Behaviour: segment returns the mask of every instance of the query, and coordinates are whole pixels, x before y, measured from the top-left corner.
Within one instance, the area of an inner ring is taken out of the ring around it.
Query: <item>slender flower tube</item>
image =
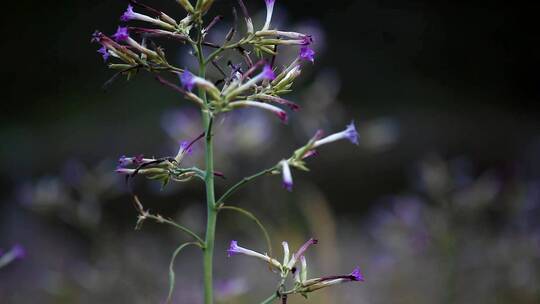
[[[350,282],[355,281],[366,281],[358,266],[349,274],[345,275],[331,276],[313,279],[307,280],[302,283],[303,288],[302,289],[303,292],[309,292],[317,290],[326,287],[342,283]]]
[[[260,108],[266,110],[267,110],[273,113],[280,119],[282,123],[286,124],[288,121],[288,117],[286,112],[279,108],[275,106],[266,103],[246,100],[242,101],[236,101],[229,103],[229,107],[232,108],[236,108],[247,107],[251,106]]]
[[[148,49],[137,42],[129,36],[129,32],[127,27],[118,26],[116,33],[111,36],[118,42],[124,42],[141,52],[149,56],[154,58],[159,57],[157,53],[153,51]]]
[[[315,238],[310,238],[307,242],[302,245],[298,251],[294,254],[293,255],[289,262],[286,266],[288,267],[286,268],[292,269],[296,263],[309,247],[310,246],[318,243],[318,240],[314,239]]]
[[[176,154],[175,159],[179,164],[183,158],[186,154],[190,155],[192,152],[192,147],[190,142],[186,141],[182,141],[180,144],[180,146],[177,155]]]
[[[194,12],[194,9],[192,5],[189,1],[190,0],[177,0],[177,1],[185,10],[191,14]]]
[[[287,265],[290,257],[289,245],[288,244],[286,241],[283,241],[282,244],[284,254],[283,255],[283,265]]]
[[[179,75],[182,85],[186,90],[191,92],[195,85],[203,89],[209,93],[213,98],[218,99],[220,98],[220,92],[218,88],[211,82],[203,78],[196,76],[186,69],[184,72]]]
[[[184,34],[158,29],[153,29],[137,27],[128,27],[129,32],[131,32],[139,34],[143,34],[147,37],[160,37],[174,39],[179,41],[184,42],[189,38]]]
[[[96,42],[102,45],[108,52],[111,56],[117,57],[127,62],[132,64],[139,61],[139,56],[130,50],[125,46],[119,44],[112,39],[100,32],[98,31],[93,33],[91,41]]]
[[[300,258],[301,262],[300,281],[302,282],[305,282],[307,279],[307,264],[305,256],[301,256]]]
[[[264,101],[271,102],[284,105],[288,107],[293,111],[297,111],[301,108],[300,107],[299,105],[295,103],[280,97],[270,95],[266,94],[258,94],[250,96],[250,98],[258,99]]]
[[[287,160],[282,160],[281,163],[282,171],[283,187],[289,191],[292,191],[293,185],[293,181],[292,176],[289,165]]]
[[[124,22],[136,20],[141,21],[148,22],[166,29],[173,30],[176,28],[172,25],[163,21],[153,18],[143,14],[138,13],[133,11],[133,6],[129,4],[126,10],[120,18]]]
[[[264,25],[262,29],[262,31],[265,31],[269,29],[270,23],[272,18],[275,0],[265,0],[267,12],[266,16],[266,20]]]
[[[235,88],[232,86],[228,88],[224,91],[224,95],[226,95],[226,99],[230,100],[231,99],[247,90],[258,83],[264,80],[274,80],[276,76],[275,75],[270,65],[264,65],[262,72],[258,74],[243,84]]]
[[[227,249],[227,253],[228,257],[239,254],[242,254],[258,258],[270,264],[278,269],[279,269],[283,266],[277,260],[273,259],[266,255],[264,255],[255,251],[238,246],[237,241],[233,240],[232,240],[230,244],[229,249]]]
[[[255,32],[256,36],[268,36],[283,37],[291,39],[300,40],[308,39],[306,41],[312,40],[311,36],[306,34],[295,32],[290,32],[274,30],[264,30],[266,31],[261,31]]]
[[[326,144],[343,139],[347,139],[352,143],[357,145],[359,144],[358,139],[358,134],[355,127],[354,122],[352,122],[348,125],[347,125],[346,129],[340,132],[332,134],[326,137],[316,141],[313,146],[313,148],[316,148],[322,145]]]
[[[140,165],[151,162],[156,161],[156,159],[152,158],[144,158],[142,154],[134,157],[127,157],[124,155],[119,158],[117,168],[124,168],[133,165],[139,166]]]

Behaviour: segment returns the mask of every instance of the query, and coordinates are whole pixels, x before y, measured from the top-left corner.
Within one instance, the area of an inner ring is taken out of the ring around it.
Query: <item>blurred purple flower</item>
[[[117,29],[116,33],[111,36],[118,42],[124,41],[128,39],[129,37],[129,35],[128,28],[126,27],[119,26]]]
[[[365,279],[362,273],[361,272],[359,267],[356,267],[352,272],[350,275],[352,281],[365,281]]]
[[[314,50],[307,46],[302,46],[299,53],[299,56],[302,60],[309,61],[313,63],[314,63],[315,50],[314,52]]]
[[[261,74],[263,79],[270,80],[271,80],[275,79],[275,75],[270,65],[265,65]]]
[[[120,20],[126,22],[130,20],[135,19],[136,16],[133,10],[133,6],[129,4],[126,10],[121,17]]]
[[[194,86],[195,86],[195,78],[193,74],[188,70],[186,69],[180,76],[180,80],[184,89],[191,92],[192,91]]]
[[[107,49],[103,45],[101,48],[96,51],[101,54],[103,58],[104,61],[107,61],[109,59],[110,55]]]
[[[326,144],[343,139],[347,139],[352,143],[357,145],[359,144],[358,139],[358,134],[355,127],[354,122],[351,122],[346,128],[345,130],[337,133],[332,134],[326,137],[316,141],[314,144],[314,148],[318,147],[322,145]]]

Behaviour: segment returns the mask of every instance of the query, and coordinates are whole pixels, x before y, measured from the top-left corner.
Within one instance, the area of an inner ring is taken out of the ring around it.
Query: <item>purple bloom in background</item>
[[[126,10],[123,14],[120,19],[125,22],[126,22],[135,18],[135,14],[133,10],[133,6],[129,4]]]
[[[111,36],[118,42],[119,42],[127,40],[129,37],[129,33],[127,27],[118,26],[116,33],[113,35]]]
[[[97,51],[97,52],[101,54],[105,62],[106,61],[107,61],[110,56],[110,55],[107,49],[103,46]]]
[[[188,70],[186,69],[180,76],[180,80],[184,89],[191,92],[192,91],[194,86],[195,86],[195,78],[193,74]]]
[[[26,258],[26,251],[22,245],[18,244],[16,244],[11,250],[12,253],[15,259],[23,259],[25,256]]]
[[[352,281],[365,281],[365,279],[362,273],[361,272],[359,267],[356,267],[352,272],[350,275]]]
[[[275,75],[270,65],[265,65],[261,74],[263,79],[272,80],[276,79],[275,78]]]
[[[299,55],[301,59],[314,63],[314,61],[315,51],[308,47],[309,46],[304,46],[302,47],[301,47]]]
[[[293,183],[293,181],[289,165],[286,159],[281,162],[282,166],[282,171],[283,187],[289,191],[292,191]]]

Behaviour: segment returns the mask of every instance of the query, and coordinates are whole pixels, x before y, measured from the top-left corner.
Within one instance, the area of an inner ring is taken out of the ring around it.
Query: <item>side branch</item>
[[[246,177],[241,180],[230,188],[216,201],[216,205],[219,206],[224,203],[225,200],[240,188],[258,177],[268,174],[275,170],[277,166],[273,166],[273,167],[266,169],[248,177]]]
[[[175,281],[174,263],[177,256],[184,248],[190,245],[195,245],[201,248],[202,248],[200,243],[196,242],[189,242],[181,244],[174,252],[173,252],[169,266],[169,289],[167,298],[166,303],[170,303],[174,289]]]
[[[202,248],[204,248],[205,241],[190,229],[162,216],[158,214],[157,215],[149,213],[148,211],[144,209],[142,204],[136,195],[134,195],[134,200],[135,206],[139,214],[137,222],[136,229],[138,229],[146,219],[151,219],[159,223],[164,223],[172,226],[184,232],[192,237],[197,240],[197,244]]]
[[[263,234],[266,242],[267,243],[268,253],[271,257],[272,253],[272,249],[271,240],[269,235],[266,229],[260,220],[252,213],[242,208],[234,206],[228,206],[224,205],[218,208],[218,210],[230,210],[235,211],[249,218],[255,222],[259,227]]]

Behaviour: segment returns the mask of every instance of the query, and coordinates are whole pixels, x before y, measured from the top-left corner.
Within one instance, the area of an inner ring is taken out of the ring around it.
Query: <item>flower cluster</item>
[[[237,34],[236,25],[231,28],[221,45],[206,40],[207,34],[222,17],[216,17],[206,25],[202,18],[213,4],[213,0],[198,0],[194,6],[190,0],[176,0],[188,13],[182,20],[177,21],[161,11],[133,0],[119,19],[123,22],[137,21],[145,23],[151,27],[119,26],[114,34],[108,36],[96,30],[92,40],[102,45],[98,51],[105,61],[121,61],[108,64],[110,68],[120,70],[116,75],[123,74],[130,78],[140,70],[152,72],[159,83],[179,93],[200,108],[204,130],[201,135],[190,142],[182,142],[176,155],[162,158],[146,158],[141,155],[131,157],[121,156],[116,172],[132,177],[139,174],[162,182],[163,187],[170,181],[185,182],[197,177],[204,181],[207,194],[207,229],[205,240],[189,229],[159,215],[154,215],[144,208],[135,195],[135,204],[139,213],[137,228],[147,219],[169,224],[190,235],[195,240],[181,245],[173,255],[171,263],[171,288],[175,285],[172,263],[180,250],[189,245],[196,245],[203,249],[205,273],[205,303],[212,304],[212,261],[217,213],[223,209],[235,210],[257,222],[262,229],[268,242],[269,238],[265,229],[252,213],[237,207],[227,205],[227,198],[240,187],[255,178],[267,174],[281,174],[283,178],[283,187],[292,192],[293,182],[291,167],[307,171],[305,159],[315,154],[321,146],[343,139],[358,145],[358,134],[352,121],[343,131],[324,137],[320,130],[302,147],[298,149],[287,159],[280,160],[275,166],[243,179],[228,190],[219,199],[214,197],[214,175],[221,176],[219,172],[214,172],[213,153],[214,119],[220,114],[241,108],[250,107],[268,111],[278,117],[283,123],[288,123],[288,111],[300,111],[299,105],[283,97],[290,92],[295,81],[301,73],[302,64],[315,61],[315,51],[310,47],[314,38],[308,34],[277,29],[272,26],[275,0],[266,0],[266,19],[262,27],[256,29],[242,0],[238,1],[247,29],[240,39],[234,39]],[[283,243],[284,256],[281,262],[269,256],[239,246],[235,240],[231,242],[227,255],[242,254],[252,256],[263,260],[280,273],[282,279],[278,292],[285,302],[287,294],[300,294],[305,296],[310,292],[339,283],[365,280],[357,267],[348,275],[331,276],[308,279],[305,252],[312,245],[317,243],[316,239],[311,239],[290,256],[287,242]],[[173,66],[166,58],[164,50],[155,43],[154,38],[173,39],[192,46],[192,55],[198,60],[199,70],[195,72]],[[205,137],[205,171],[195,167],[185,168],[182,164],[184,157],[191,152],[193,143]],[[283,46],[293,46],[298,48],[297,56],[288,64],[281,68],[274,66],[275,58]],[[228,72],[223,66],[224,51],[237,51],[240,55],[240,62],[227,61]],[[205,68],[211,64],[221,73],[222,79],[208,79]],[[294,280],[294,288],[285,290],[285,281],[290,275]],[[172,288],[169,293],[168,303],[172,293]]]
[[[358,133],[353,121],[348,125],[347,125],[345,130],[323,137],[323,133],[322,130],[318,130],[312,138],[306,145],[295,151],[289,159],[285,159],[281,161],[276,165],[276,169],[282,172],[283,187],[289,191],[292,191],[293,181],[290,166],[294,167],[301,170],[308,171],[304,159],[317,154],[317,148],[323,145],[344,139],[348,140],[355,145],[359,145],[358,137]]]
[[[282,242],[283,252],[283,258],[282,262],[267,255],[239,246],[236,240],[231,241],[230,245],[227,251],[228,257],[240,254],[257,258],[269,264],[271,267],[279,272],[282,279],[279,293],[282,295],[293,294],[297,293],[307,297],[307,294],[316,290],[338,284],[355,281],[365,281],[364,277],[358,266],[350,274],[342,275],[327,276],[308,279],[307,276],[308,270],[305,253],[310,246],[319,243],[316,239],[311,238],[305,243],[294,253],[290,255],[289,245],[286,241]],[[288,290],[285,289],[285,281],[288,276],[292,276],[294,280],[294,286]]]

